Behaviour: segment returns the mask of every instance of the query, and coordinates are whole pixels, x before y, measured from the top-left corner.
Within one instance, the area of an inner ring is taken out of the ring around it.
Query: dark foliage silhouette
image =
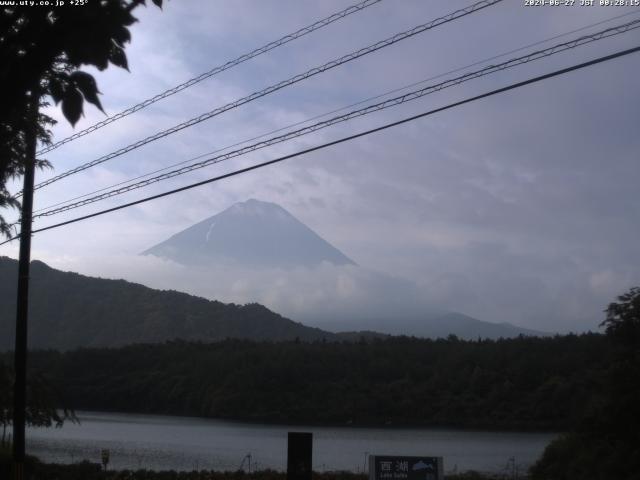
[[[605,327],[610,353],[607,361],[603,384],[603,398],[594,408],[586,411],[584,417],[574,430],[555,441],[546,449],[542,458],[532,469],[533,478],[543,480],[580,480],[587,478],[598,480],[627,480],[638,479],[640,474],[640,288],[635,287],[618,297],[618,302],[611,303],[606,310],[606,319],[601,325]]]
[[[19,200],[9,194],[6,184],[8,180],[23,175],[27,149],[26,140],[28,131],[36,127],[38,140],[45,145],[51,142],[51,133],[48,129],[55,121],[38,111],[49,99],[60,105],[65,118],[74,126],[83,114],[85,101],[102,110],[97,83],[91,75],[79,69],[87,64],[104,71],[109,64],[128,69],[125,47],[131,38],[129,28],[136,20],[131,12],[146,0],[111,0],[106,1],[90,1],[77,8],[50,6],[27,7],[18,5],[0,7],[0,138],[0,207],[19,207]],[[0,234],[10,235],[13,231],[0,214]],[[40,158],[35,165],[42,168],[49,164]],[[153,0],[160,8],[163,0]]]

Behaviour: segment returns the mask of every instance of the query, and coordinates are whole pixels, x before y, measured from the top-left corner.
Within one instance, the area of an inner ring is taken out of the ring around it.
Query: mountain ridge
[[[363,319],[349,322],[350,335],[355,338],[358,333],[365,332],[380,336],[414,336],[420,338],[446,338],[451,335],[468,340],[483,338],[497,339],[502,338],[513,338],[521,335],[528,336],[550,336],[550,333],[517,326],[507,322],[497,323],[479,320],[473,317],[457,312],[445,312],[441,313],[404,318],[396,318],[392,320],[385,318],[371,319]],[[325,322],[307,322],[307,323],[331,332],[345,334],[343,321]]]
[[[464,339],[512,337],[540,333],[481,321],[456,313],[444,314],[449,320],[441,322],[437,331],[408,332],[400,321],[392,331],[379,331],[370,324],[354,327],[346,322],[337,325],[336,332],[295,322],[257,303],[249,303],[244,305],[228,304],[172,290],[158,290],[124,280],[103,279],[55,269],[35,259],[31,266],[31,286],[29,324],[29,348],[68,350],[83,347],[115,347],[139,343],[160,343],[177,339],[202,342],[215,342],[229,338],[271,342],[301,340],[306,342],[325,341],[345,341],[352,342],[396,335],[442,338],[453,334]],[[7,257],[0,257],[0,331],[0,351],[14,348],[16,285],[18,262]],[[476,331],[459,330],[451,319],[456,316],[475,327]],[[430,319],[424,318],[421,323],[428,325]]]
[[[59,271],[35,259],[31,265],[29,348],[54,348],[64,350],[82,347],[113,347],[136,343],[159,343],[177,338],[194,341],[215,341],[232,338],[266,341],[282,341],[299,339],[305,341],[327,340],[334,341],[338,339],[337,335],[290,320],[259,304],[235,305],[209,300],[173,290],[158,290],[124,280],[113,280],[86,276],[76,273]],[[6,257],[0,257],[0,303],[4,307],[0,312],[0,349],[6,350],[13,347],[16,295],[17,261]]]

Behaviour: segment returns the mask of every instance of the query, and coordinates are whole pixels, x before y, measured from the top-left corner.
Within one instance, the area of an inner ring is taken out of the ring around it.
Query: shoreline
[[[208,417],[186,414],[163,413],[117,410],[91,410],[79,409],[74,411],[79,419],[84,414],[105,414],[129,416],[138,416],[168,418],[177,418],[216,422],[230,424],[243,424],[249,426],[286,427],[304,427],[340,429],[346,429],[350,428],[359,429],[399,431],[429,430],[459,432],[468,431],[480,433],[508,433],[543,434],[560,435],[567,432],[559,430],[540,428],[527,428],[523,426],[511,426],[507,427],[482,425],[442,424],[433,422],[415,423],[411,425],[407,423],[377,423],[355,422],[348,423],[338,422],[288,421],[268,420],[260,418],[252,419],[244,417],[237,418]]]
[[[24,469],[37,478],[46,478],[96,480],[165,480],[169,478],[173,480],[287,480],[287,473],[268,469],[249,472],[242,470],[231,471],[197,470],[186,471],[137,469],[104,470],[102,464],[85,461],[69,464],[47,463],[40,462],[37,458],[29,456]],[[345,471],[336,471],[318,472],[314,470],[312,474],[312,480],[368,480],[368,473],[357,473]],[[505,478],[503,474],[495,474],[471,470],[459,473],[445,472],[444,476],[445,480],[501,480]],[[11,463],[4,454],[0,459],[0,473],[6,473],[9,479]],[[528,474],[522,473],[517,477],[522,480],[528,480]]]

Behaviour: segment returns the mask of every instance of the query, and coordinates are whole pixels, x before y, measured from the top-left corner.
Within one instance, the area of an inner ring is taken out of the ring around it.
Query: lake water
[[[475,470],[489,472],[503,472],[509,462],[515,462],[521,472],[535,461],[555,435],[548,433],[489,432],[441,429],[393,429],[272,425],[252,424],[186,417],[90,412],[79,412],[80,425],[67,423],[60,429],[27,429],[27,451],[46,461],[64,463],[76,462],[85,459],[99,463],[101,449],[110,449],[110,468],[119,469],[190,470],[199,469],[222,470],[237,470],[246,455],[250,453],[252,468],[286,470],[287,431],[313,431],[313,466],[316,471],[343,470],[362,472],[367,454],[391,454],[444,456],[445,471]]]

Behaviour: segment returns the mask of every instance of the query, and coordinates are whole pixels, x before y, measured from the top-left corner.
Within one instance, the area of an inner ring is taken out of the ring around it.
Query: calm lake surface
[[[445,471],[475,470],[489,472],[503,472],[512,457],[521,471],[535,461],[555,435],[548,433],[514,433],[435,429],[394,429],[269,425],[240,423],[189,417],[181,417],[93,412],[79,412],[80,425],[68,423],[61,429],[28,429],[27,434],[27,451],[46,461],[64,463],[76,462],[85,459],[100,463],[101,449],[110,449],[110,468],[117,469],[191,470],[198,469],[223,470],[237,470],[246,455],[251,454],[252,468],[286,470],[287,431],[313,431],[313,464],[316,471],[339,470],[362,472],[367,454],[392,454],[444,456]]]

